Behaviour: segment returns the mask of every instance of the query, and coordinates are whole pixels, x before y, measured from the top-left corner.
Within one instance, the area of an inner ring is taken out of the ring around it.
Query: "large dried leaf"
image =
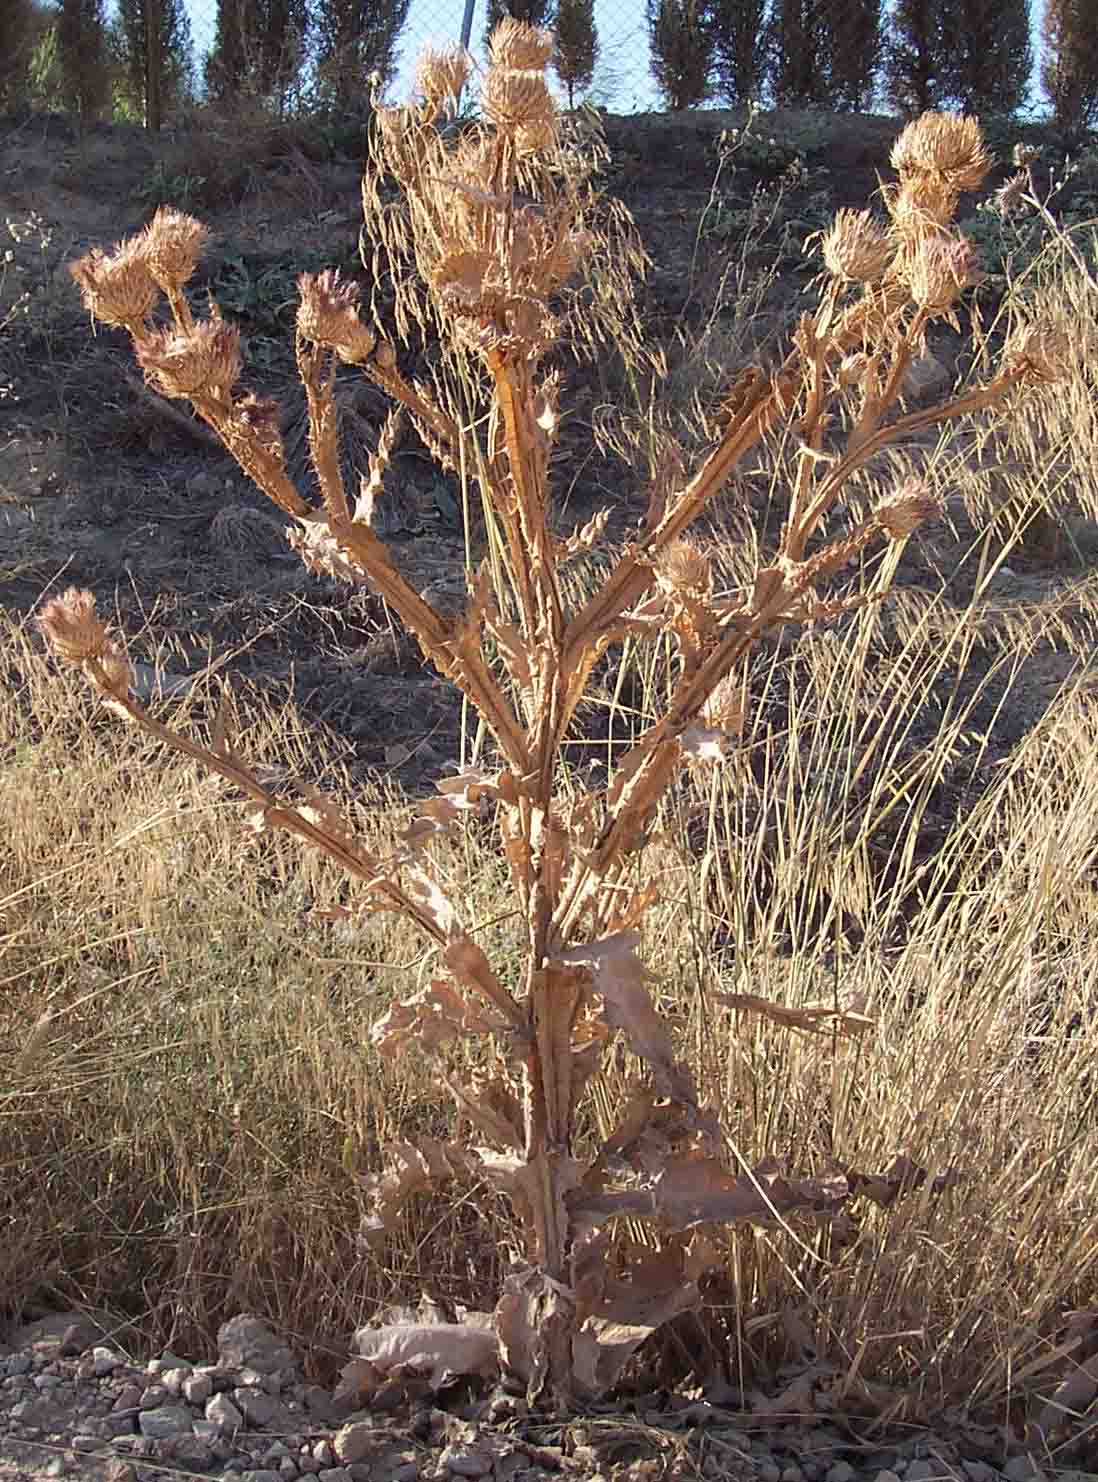
[[[928,1170],[901,1153],[896,1155],[888,1168],[881,1172],[869,1173],[843,1167],[841,1170],[849,1184],[852,1195],[861,1195],[883,1207],[888,1207],[902,1194],[910,1193],[922,1187],[929,1177]],[[938,1193],[954,1185],[958,1177],[956,1170],[948,1169],[931,1180],[931,1192]]]
[[[430,1054],[454,1038],[500,1032],[508,1026],[487,1015],[476,1005],[472,1004],[445,979],[436,979],[408,1000],[393,1003],[385,1015],[372,1026],[370,1036],[372,1043],[383,1050],[397,1049],[414,1038]]]
[[[676,1100],[694,1106],[697,1099],[693,1079],[685,1066],[675,1060],[666,1023],[657,1012],[646,985],[653,978],[635,952],[640,939],[637,931],[615,932],[595,942],[570,948],[559,955],[557,961],[569,966],[586,968],[591,972],[593,989],[603,998],[606,1021],[624,1034],[632,1050],[648,1063],[658,1084]]]
[[[361,1328],[354,1335],[354,1345],[361,1359],[367,1361],[380,1375],[388,1375],[397,1370],[425,1374],[432,1388],[437,1389],[462,1376],[475,1375],[491,1378],[498,1372],[499,1352],[496,1336],[491,1330],[471,1323],[398,1323],[384,1326]]]
[[[875,1026],[876,1021],[865,1014],[861,1003],[851,1003],[845,1006],[836,1003],[814,1002],[798,1006],[786,1006],[752,994],[718,994],[713,996],[716,1002],[739,1011],[755,1013],[791,1030],[810,1034],[835,1033],[845,1037],[856,1038]]]
[[[373,1208],[362,1218],[359,1237],[369,1246],[377,1246],[393,1228],[407,1200],[417,1193],[429,1190],[454,1178],[476,1176],[480,1170],[475,1156],[456,1144],[423,1138],[418,1144],[399,1142],[387,1146],[388,1165],[382,1175],[369,1175],[363,1181],[366,1192],[373,1202]]]

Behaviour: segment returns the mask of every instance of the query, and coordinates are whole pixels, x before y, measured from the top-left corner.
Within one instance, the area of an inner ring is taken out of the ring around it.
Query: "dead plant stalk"
[[[902,543],[937,510],[921,484],[907,482],[840,538],[820,539],[852,475],[889,442],[983,409],[1059,374],[1063,347],[1038,325],[1017,329],[989,382],[929,410],[902,411],[903,376],[934,320],[948,319],[976,271],[972,245],[951,226],[960,193],[978,187],[989,164],[974,120],[929,114],[904,129],[891,156],[899,182],[885,194],[888,220],[844,210],[820,243],[826,272],[818,310],[802,317],[787,359],[773,373],[753,364],[731,383],[719,439],[685,487],[668,497],[654,485],[644,523],[597,591],[569,614],[561,591],[561,566],[599,540],[600,518],[562,542],[550,528],[550,455],[558,432],[560,375],[543,367],[548,353],[571,333],[568,284],[618,281],[580,153],[570,145],[543,75],[553,49],[549,34],[506,20],[495,32],[481,96],[484,122],[456,135],[439,127],[471,68],[462,52],[427,53],[420,63],[416,106],[380,109],[363,195],[366,218],[396,286],[397,332],[415,323],[440,335],[444,366],[429,386],[401,374],[396,346],[359,317],[359,289],[332,270],[301,278],[296,348],[322,505],[314,509],[287,476],[276,404],[240,391],[239,334],[217,311],[196,319],[184,291],[206,241],[203,226],[170,208],[110,254],[95,249],[71,268],[92,314],[129,330],[148,382],[162,395],[189,401],[265,493],[295,522],[290,538],[309,568],[371,585],[480,714],[498,749],[499,767],[446,779],[389,858],[365,850],[331,799],[315,792],[293,804],[247,767],[221,722],[207,747],[155,721],[132,694],[130,665],[84,593],[71,592],[45,605],[40,623],[58,655],[81,665],[115,710],[222,774],[252,799],[266,825],[288,829],[343,864],[376,906],[405,912],[437,946],[440,969],[427,988],[394,1005],[374,1029],[377,1042],[393,1048],[413,1041],[437,1059],[462,1113],[484,1145],[402,1144],[373,1185],[377,1210],[368,1235],[385,1231],[414,1192],[456,1174],[476,1177],[508,1195],[524,1226],[527,1245],[494,1310],[499,1361],[537,1397],[562,1405],[608,1388],[648,1333],[697,1302],[707,1249],[691,1237],[706,1222],[780,1220],[797,1208],[829,1213],[860,1193],[884,1200],[925,1175],[902,1160],[885,1177],[834,1168],[818,1179],[725,1170],[719,1117],[703,1107],[650,995],[637,931],[659,886],[637,881],[638,854],[656,806],[683,765],[718,761],[736,743],[744,662],[766,628],[824,622],[884,593],[825,596],[821,587],[877,543]],[[444,616],[410,586],[371,524],[403,415],[444,465],[471,471],[500,547],[475,575],[464,614]],[[707,557],[684,536],[742,458],[785,419],[802,450],[779,552],[737,599],[716,599]],[[602,788],[565,787],[562,750],[598,659],[623,638],[675,642],[678,666],[666,713],[639,738]],[[498,974],[430,873],[431,841],[482,811],[492,811],[525,926],[525,964],[518,982]],[[395,403],[353,505],[340,475],[334,381],[340,364],[360,367]],[[577,1118],[584,1090],[617,1032],[648,1068],[610,1138],[581,1158]],[[610,1224],[617,1215],[654,1220],[662,1233],[658,1260],[615,1257]],[[495,1042],[497,1057],[464,1083],[453,1050],[469,1037]],[[831,1008],[846,1033],[866,1022]],[[171,322],[151,320],[163,292]],[[401,190],[395,206],[381,191],[387,179]]]

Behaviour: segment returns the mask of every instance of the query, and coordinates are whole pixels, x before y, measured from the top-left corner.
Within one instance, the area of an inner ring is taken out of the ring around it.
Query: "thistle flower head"
[[[708,555],[689,539],[681,537],[667,546],[660,558],[656,574],[658,583],[665,591],[698,596],[708,595],[712,589],[712,570]]]
[[[207,243],[209,235],[207,228],[196,219],[170,206],[160,206],[144,232],[144,256],[150,273],[160,288],[167,292],[176,291],[190,279]]]
[[[935,316],[947,314],[965,289],[979,280],[978,257],[973,241],[965,236],[940,233],[924,239],[918,246],[907,268],[908,283],[913,301],[929,315]]]
[[[109,255],[96,247],[69,266],[69,271],[78,287],[87,310],[96,318],[109,325],[131,328],[143,324],[159,298],[159,289],[149,267],[146,243],[139,237],[120,244]]]
[[[108,688],[117,692],[127,691],[132,683],[132,669],[120,647],[110,636],[106,626],[96,613],[94,595],[89,591],[70,586],[66,592],[44,604],[38,615],[38,624],[51,648],[65,662],[79,664],[94,660],[98,662]]]
[[[1011,214],[1019,204],[1026,190],[1029,183],[1028,177],[1025,171],[1019,171],[1004,183],[996,192],[994,197],[995,209],[1000,216],[1005,217]]]
[[[235,412],[241,423],[267,453],[281,461],[283,448],[280,408],[278,402],[272,398],[260,396],[254,393],[247,393],[236,405]]]
[[[490,59],[493,68],[527,71],[544,71],[552,56],[554,47],[552,33],[507,16],[495,27],[489,42]]]
[[[991,166],[991,160],[985,149],[979,121],[972,117],[943,113],[927,112],[906,126],[897,139],[889,158],[902,183],[919,176],[937,177],[951,192],[958,193],[979,189]]]
[[[183,399],[205,394],[227,394],[239,379],[242,367],[239,330],[219,317],[199,322],[184,331],[166,328],[149,333],[136,346],[137,357],[146,375],[162,393],[171,398]]]
[[[914,477],[907,480],[880,504],[875,513],[876,519],[890,539],[896,541],[906,539],[923,523],[939,518],[942,512],[942,502],[930,492],[923,481]]]
[[[357,284],[342,277],[338,270],[327,269],[315,275],[303,273],[298,280],[300,299],[296,322],[298,335],[317,344],[336,350],[341,359],[349,363],[358,363],[368,358],[374,349],[375,336],[360,320],[358,310],[360,294]]]
[[[828,271],[841,282],[872,282],[881,277],[894,255],[895,247],[884,227],[867,211],[841,209],[835,216],[832,226],[823,237],[822,252]]]
[[[1015,373],[1020,373],[1032,384],[1053,384],[1070,376],[1073,359],[1071,343],[1064,333],[1047,326],[1031,324],[1016,330],[1007,342],[1003,357],[1004,368]]]
[[[487,72],[481,94],[481,107],[485,117],[501,132],[530,134],[551,137],[556,117],[556,107],[543,71],[531,69],[523,70],[494,67]]]
[[[421,51],[415,68],[415,88],[429,106],[436,111],[456,111],[460,96],[471,72],[471,58],[464,48],[456,45],[438,49],[428,46]]]

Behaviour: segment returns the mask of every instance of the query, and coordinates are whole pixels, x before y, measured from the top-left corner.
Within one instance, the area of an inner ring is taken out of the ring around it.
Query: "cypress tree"
[[[1098,0],[1046,0],[1042,28],[1045,51],[1041,75],[1042,86],[1051,106],[1057,127],[1071,135],[1098,123]]]
[[[772,83],[775,100],[781,108],[829,104],[831,96],[827,15],[823,0],[776,0],[774,19],[774,53]]]
[[[398,60],[397,44],[408,15],[411,0],[320,0],[313,19],[321,96],[340,113],[362,112],[369,95],[371,73],[378,74],[382,91],[393,80]]]
[[[62,0],[57,26],[57,51],[61,81],[61,95],[65,108],[86,120],[97,118],[107,111],[110,99],[110,85],[103,0]]]
[[[160,96],[162,106],[166,111],[185,101],[193,91],[193,47],[190,22],[183,0],[118,0],[117,22],[114,30],[116,59],[119,76],[119,90],[128,107],[139,117],[144,115],[145,108],[147,49],[146,18],[150,5],[156,5],[158,13],[161,63]]]
[[[734,106],[758,99],[766,80],[769,31],[768,0],[711,0],[710,19],[716,87],[721,99]]]
[[[943,79],[950,102],[971,114],[1012,114],[1024,100],[1033,65],[1027,0],[954,0],[945,10]]]
[[[702,0],[648,0],[647,17],[651,51],[650,60],[651,69],[666,106],[674,111],[695,107],[710,97],[714,57],[710,16]]]
[[[947,98],[949,63],[947,45],[949,0],[896,0],[890,16],[883,51],[883,65],[886,95],[891,105],[904,114],[913,115],[938,107]]]
[[[594,0],[559,0],[555,26],[554,70],[567,92],[570,110],[575,107],[575,93],[591,86],[599,53],[599,48],[594,15]]]

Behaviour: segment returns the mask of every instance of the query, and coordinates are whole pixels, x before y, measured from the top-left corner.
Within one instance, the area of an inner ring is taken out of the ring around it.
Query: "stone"
[[[249,1369],[261,1375],[274,1372],[280,1369],[295,1370],[296,1364],[292,1352],[260,1319],[250,1314],[242,1314],[223,1323],[218,1333],[218,1362],[220,1367],[238,1370]]]
[[[450,1472],[456,1475],[475,1479],[488,1475],[492,1469],[492,1458],[481,1451],[452,1447],[444,1448],[439,1459],[440,1467],[448,1468]]]
[[[1002,1469],[1002,1475],[1010,1482],[1043,1482],[1044,1474],[1042,1470],[1036,1466],[1032,1458],[1027,1454],[1020,1454],[1009,1459]]]
[[[84,1433],[79,1433],[72,1437],[71,1444],[72,1450],[83,1452],[93,1452],[100,1449],[105,1443],[98,1437]]]
[[[4,1361],[3,1368],[6,1375],[10,1377],[15,1377],[27,1374],[32,1369],[32,1360],[29,1354],[23,1353],[14,1353]]]
[[[936,399],[948,390],[952,380],[951,373],[939,358],[928,350],[908,366],[903,378],[901,394],[904,400],[917,401]]]
[[[137,1410],[140,1406],[142,1389],[135,1384],[127,1384],[119,1391],[112,1408],[116,1411]]]
[[[269,1469],[249,1469],[241,1472],[241,1482],[281,1482],[280,1474],[276,1471]]]
[[[134,1434],[138,1421],[139,1412],[135,1409],[113,1412],[99,1421],[99,1428],[101,1433],[105,1438],[113,1439]]]
[[[340,1467],[323,1469],[319,1473],[319,1482],[352,1482],[351,1474],[346,1468]]]
[[[774,1461],[764,1462],[758,1466],[757,1475],[760,1482],[781,1482],[782,1470]]]
[[[213,1392],[213,1384],[209,1373],[192,1373],[186,1375],[182,1380],[180,1388],[183,1397],[188,1403],[202,1408],[210,1398]]]
[[[184,1434],[191,1434],[192,1415],[185,1405],[162,1405],[156,1408],[143,1410],[138,1414],[138,1427],[143,1436],[156,1440],[169,1438]]]
[[[393,1472],[391,1482],[418,1482],[419,1470],[418,1463],[410,1462],[397,1467]]]
[[[299,1469],[294,1458],[287,1455],[281,1459],[278,1465],[278,1469],[280,1476],[286,1480],[286,1482],[291,1482],[299,1476]]]
[[[960,1463],[970,1482],[993,1482],[998,1475],[995,1469],[987,1462],[977,1459],[965,1459]]]
[[[908,1482],[941,1482],[941,1479],[949,1479],[955,1475],[954,1470],[944,1463],[934,1462],[924,1458],[917,1458],[909,1462],[905,1475]]]
[[[65,1475],[67,1470],[67,1462],[64,1456],[56,1456],[47,1463],[44,1469],[46,1475],[52,1477],[60,1477]]]
[[[98,1345],[92,1348],[90,1356],[95,1377],[104,1377],[114,1372],[123,1362],[121,1355],[106,1347]]]
[[[336,1434],[332,1442],[335,1455],[342,1464],[362,1462],[376,1445],[377,1438],[373,1427],[365,1422],[344,1425]]]
[[[143,1410],[150,1410],[162,1407],[170,1396],[164,1385],[157,1384],[146,1387],[142,1393],[139,1402],[139,1408]]]
[[[838,1460],[826,1472],[826,1482],[854,1482],[856,1475],[854,1467],[848,1462],[844,1460]]]
[[[279,1409],[278,1400],[260,1390],[254,1389],[237,1388],[232,1391],[232,1400],[247,1422],[255,1428],[261,1428],[269,1424],[273,1420]]]
[[[899,1482],[897,1474],[893,1469],[881,1469],[876,1473],[875,1482]]]
[[[365,1463],[354,1463],[345,1468],[350,1476],[352,1482],[373,1482],[373,1474],[371,1466]]]
[[[803,1473],[800,1466],[794,1463],[789,1463],[781,1470],[780,1482],[803,1482]]]
[[[218,1428],[222,1435],[230,1435],[244,1428],[244,1421],[241,1412],[225,1393],[215,1395],[207,1401],[204,1412],[206,1420],[213,1422]]]
[[[328,1419],[333,1416],[333,1402],[331,1393],[320,1385],[314,1384],[305,1387],[302,1394],[302,1401],[309,1412],[321,1420]]]
[[[322,1439],[312,1447],[312,1456],[321,1468],[327,1469],[334,1467],[335,1457],[332,1446],[328,1440]]]

